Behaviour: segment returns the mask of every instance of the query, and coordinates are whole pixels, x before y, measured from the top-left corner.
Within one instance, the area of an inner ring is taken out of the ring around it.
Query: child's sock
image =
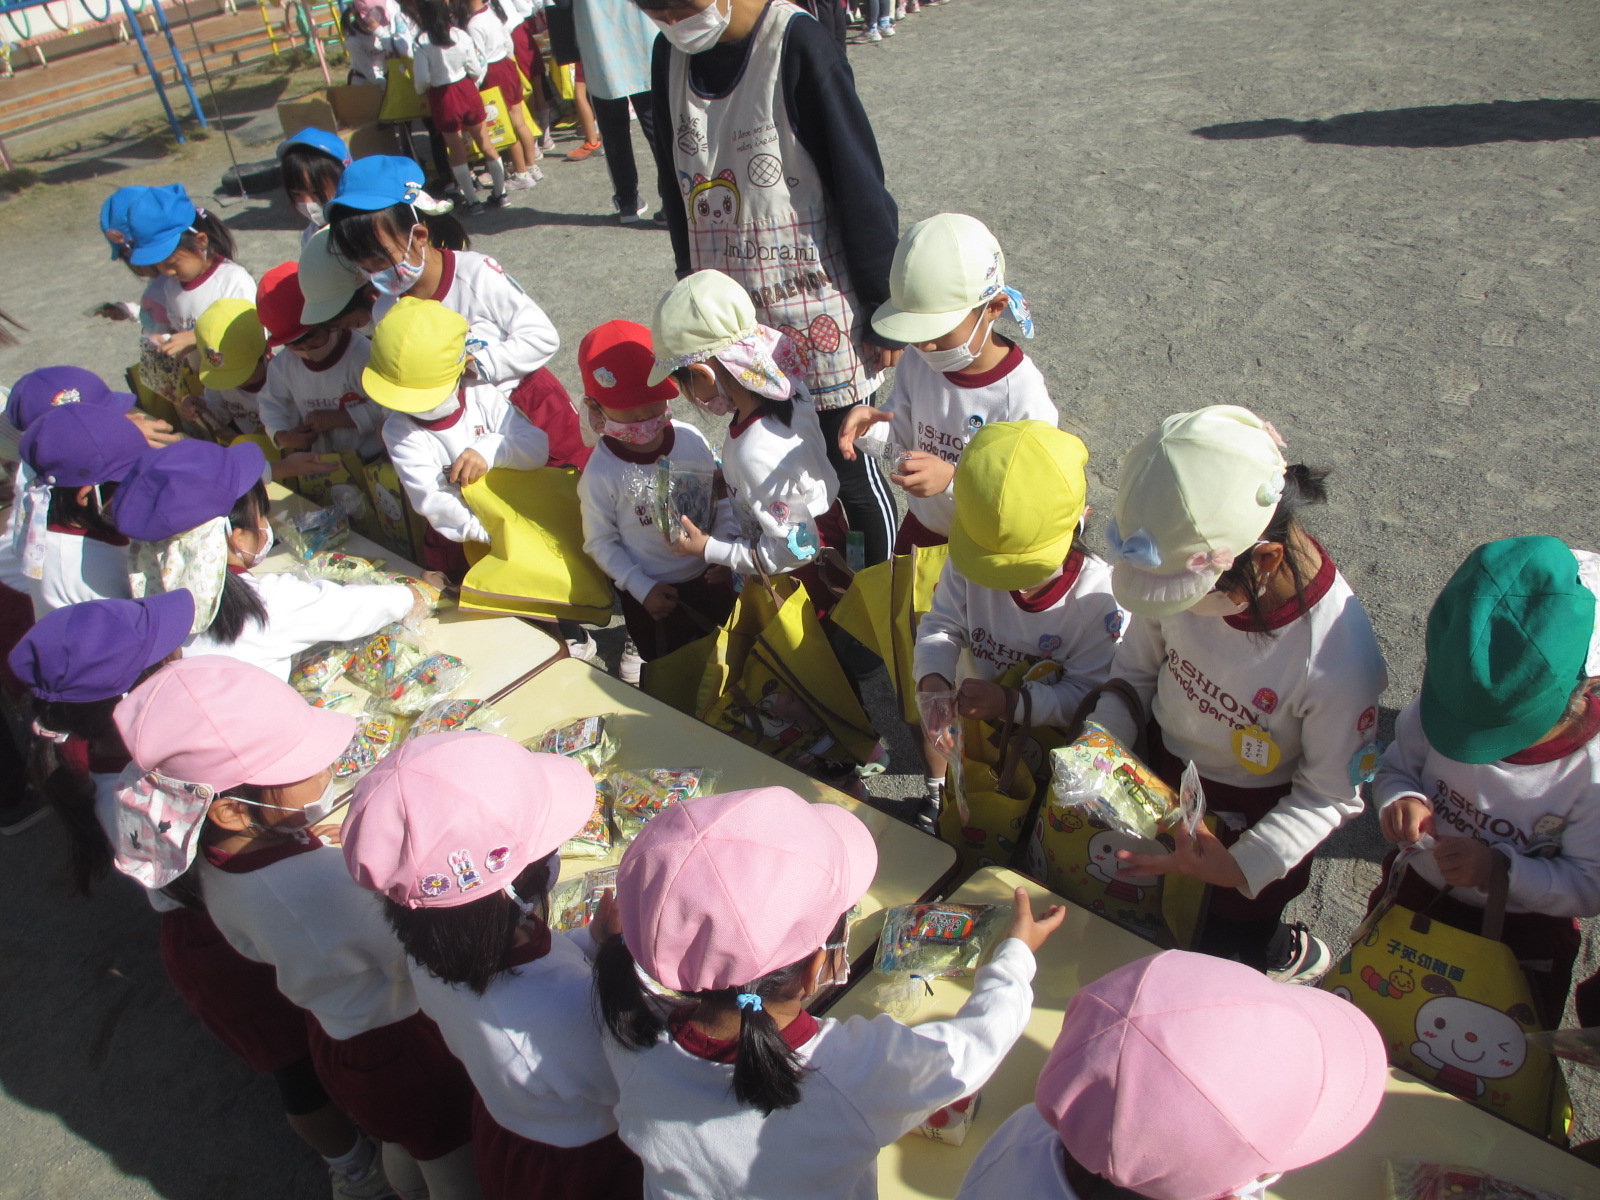
[[[942,802],[945,783],[942,778],[924,777],[925,791],[929,798],[937,802]]]
[[[470,203],[476,196],[476,185],[469,166],[466,164],[452,165],[452,172],[457,183]]]
[[[344,1179],[359,1180],[365,1178],[377,1163],[379,1149],[375,1142],[363,1134],[358,1134],[356,1141],[350,1150],[344,1154],[336,1157],[324,1156],[329,1168]]]
[[[506,173],[503,161],[497,158],[488,160],[488,168],[493,185],[492,195],[496,197],[504,195],[506,191]]]

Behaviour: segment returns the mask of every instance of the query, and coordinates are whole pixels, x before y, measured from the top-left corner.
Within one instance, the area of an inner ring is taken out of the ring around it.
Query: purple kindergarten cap
[[[12,387],[5,403],[4,417],[18,432],[24,432],[40,415],[54,407],[81,403],[125,414],[135,406],[136,396],[131,393],[114,391],[95,373],[75,366],[55,366],[34,370],[20,377]]]
[[[47,411],[27,429],[20,443],[21,457],[44,484],[61,487],[81,487],[121,481],[144,454],[153,452],[141,431],[130,420],[114,412],[78,403]]]
[[[180,647],[189,636],[194,616],[194,602],[190,592],[180,589],[139,600],[105,599],[78,603],[49,612],[28,631],[7,658],[12,670],[40,700],[86,704],[123,695],[134,687],[142,673]]]
[[[142,456],[126,476],[111,503],[111,518],[121,534],[144,541],[159,541],[196,528],[217,517],[229,514],[238,500],[263,479],[266,462],[261,448],[251,441],[225,448],[198,440],[184,440]]]

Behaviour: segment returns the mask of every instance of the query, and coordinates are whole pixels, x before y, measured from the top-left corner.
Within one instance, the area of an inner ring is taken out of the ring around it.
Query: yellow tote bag
[[[469,542],[465,548],[471,566],[462,585],[460,603],[463,609],[548,618],[565,618],[605,625],[613,613],[613,597],[609,579],[583,550],[583,530],[577,490],[577,469],[545,467],[532,470],[496,469],[463,488],[463,498],[491,535],[490,546]]]
[[[392,463],[384,458],[365,465],[365,476],[378,532],[373,539],[415,563],[422,561],[426,525],[411,506]]]
[[[486,111],[485,130],[493,145],[498,149],[508,148],[517,140],[501,90],[497,87],[479,89]]]
[[[640,689],[690,716],[697,717],[723,694],[733,673],[734,640],[745,649],[758,631],[777,616],[777,596],[786,596],[794,585],[781,579],[774,584],[775,592],[762,587],[747,587],[741,591],[728,618],[720,626],[710,627],[705,635],[642,667]]]
[[[416,88],[413,79],[411,58],[390,59],[386,68],[384,83],[384,94],[379,110],[378,121],[393,122],[407,121],[428,116],[427,104]]]
[[[1504,918],[1508,882],[1505,857],[1496,853],[1481,937],[1392,903],[1407,864],[1397,858],[1387,895],[1357,930],[1350,948],[1319,985],[1353,1003],[1374,1022],[1386,1042],[1390,1063],[1442,1089],[1539,1135],[1565,1145],[1573,1109],[1560,1068],[1546,1051],[1527,1044],[1525,1033],[1544,1028],[1537,1016],[1532,990],[1510,947],[1497,938]]]
[[[912,676],[916,629],[921,618],[931,607],[933,593],[948,557],[948,546],[916,548],[911,554],[896,556],[855,573],[852,585],[829,615],[836,624],[882,657],[902,705],[903,719],[914,727],[921,721],[916,704],[916,681]]]

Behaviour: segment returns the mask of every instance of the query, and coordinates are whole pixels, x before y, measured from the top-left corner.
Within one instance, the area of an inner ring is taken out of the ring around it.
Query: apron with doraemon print
[[[829,199],[814,161],[795,135],[782,91],[781,56],[787,26],[803,12],[787,0],[772,0],[759,19],[738,84],[724,97],[702,97],[690,83],[688,55],[672,51],[669,85],[675,166],[681,195],[687,210],[691,268],[720,270],[743,284],[751,295],[759,321],[790,336],[808,366],[805,379],[819,410],[864,402],[881,382],[881,376],[869,376],[859,356],[860,335],[865,317],[850,282]]]

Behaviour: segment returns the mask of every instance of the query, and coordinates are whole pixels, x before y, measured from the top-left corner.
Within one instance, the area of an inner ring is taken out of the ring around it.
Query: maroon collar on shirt
[[[697,1057],[718,1063],[733,1064],[736,1055],[737,1039],[714,1039],[689,1022],[690,1005],[673,1011],[668,1022],[670,1034],[682,1049]],[[779,1034],[791,1049],[798,1050],[816,1036],[820,1026],[815,1017],[804,1010]]]
[[[1020,347],[1001,335],[995,334],[996,339],[1009,347],[1008,354],[993,368],[982,373],[944,372],[944,378],[953,385],[966,389],[978,389],[992,385],[1008,375],[1023,361],[1025,356]]]
[[[1592,694],[1586,697],[1586,705],[1584,713],[1580,720],[1572,729],[1549,741],[1529,747],[1524,750],[1505,757],[1502,761],[1512,765],[1534,765],[1552,762],[1575,753],[1600,732],[1600,698]]]
[[[1256,623],[1248,613],[1224,617],[1225,622],[1232,628],[1244,632],[1263,633],[1283,628],[1302,616],[1324,597],[1329,590],[1337,573],[1337,568],[1327,551],[1312,538],[1312,543],[1321,554],[1322,564],[1317,573],[1304,587],[1304,604],[1297,598],[1293,598],[1279,608],[1266,615],[1262,621]]]
[[[126,536],[105,533],[87,528],[67,525],[52,522],[46,525],[49,532],[71,536],[83,537],[116,547],[127,547],[131,542]]]
[[[458,388],[458,406],[454,413],[448,416],[432,420],[423,420],[413,416],[413,420],[420,426],[433,431],[441,431],[451,428],[459,422],[465,413],[465,383]]]
[[[349,348],[352,338],[351,331],[346,329],[339,332],[335,350],[325,358],[317,363],[301,360],[308,370],[315,373],[320,373],[328,370],[340,362]]]
[[[671,453],[675,440],[675,429],[669,424],[665,429],[661,445],[653,451],[643,452],[606,435],[602,440],[609,451],[621,461],[641,465],[650,465]]]
[[[229,873],[241,874],[253,872],[287,859],[321,848],[326,844],[313,835],[307,834],[305,842],[291,836],[283,842],[263,849],[246,853],[226,853],[207,845],[202,845],[201,850],[210,864],[219,870]]]
[[[728,428],[728,436],[736,438],[755,424],[761,418],[762,414],[758,408],[748,419],[742,420],[736,417],[730,424]]]
[[[1018,608],[1025,612],[1036,613],[1045,611],[1060,601],[1074,585],[1081,571],[1084,557],[1081,549],[1073,548],[1064,562],[1062,573],[1058,578],[1052,581],[1045,591],[1030,599],[1024,598],[1020,591],[1011,591],[1009,595]]]
[[[535,917],[527,922],[525,927],[530,935],[528,941],[513,948],[509,960],[509,967],[515,967],[530,964],[548,955],[552,946],[552,934],[543,920]]]
[[[441,249],[440,253],[442,257],[442,268],[439,281],[433,294],[425,298],[442,302],[452,286],[456,269],[456,259],[455,252],[449,249]]]
[[[228,261],[220,255],[215,255],[206,270],[189,282],[180,285],[184,291],[192,291],[200,287],[213,276],[223,263]]]
[[[226,571],[230,574],[238,576],[248,576],[252,574],[249,569],[241,565],[233,564],[226,565]]]

